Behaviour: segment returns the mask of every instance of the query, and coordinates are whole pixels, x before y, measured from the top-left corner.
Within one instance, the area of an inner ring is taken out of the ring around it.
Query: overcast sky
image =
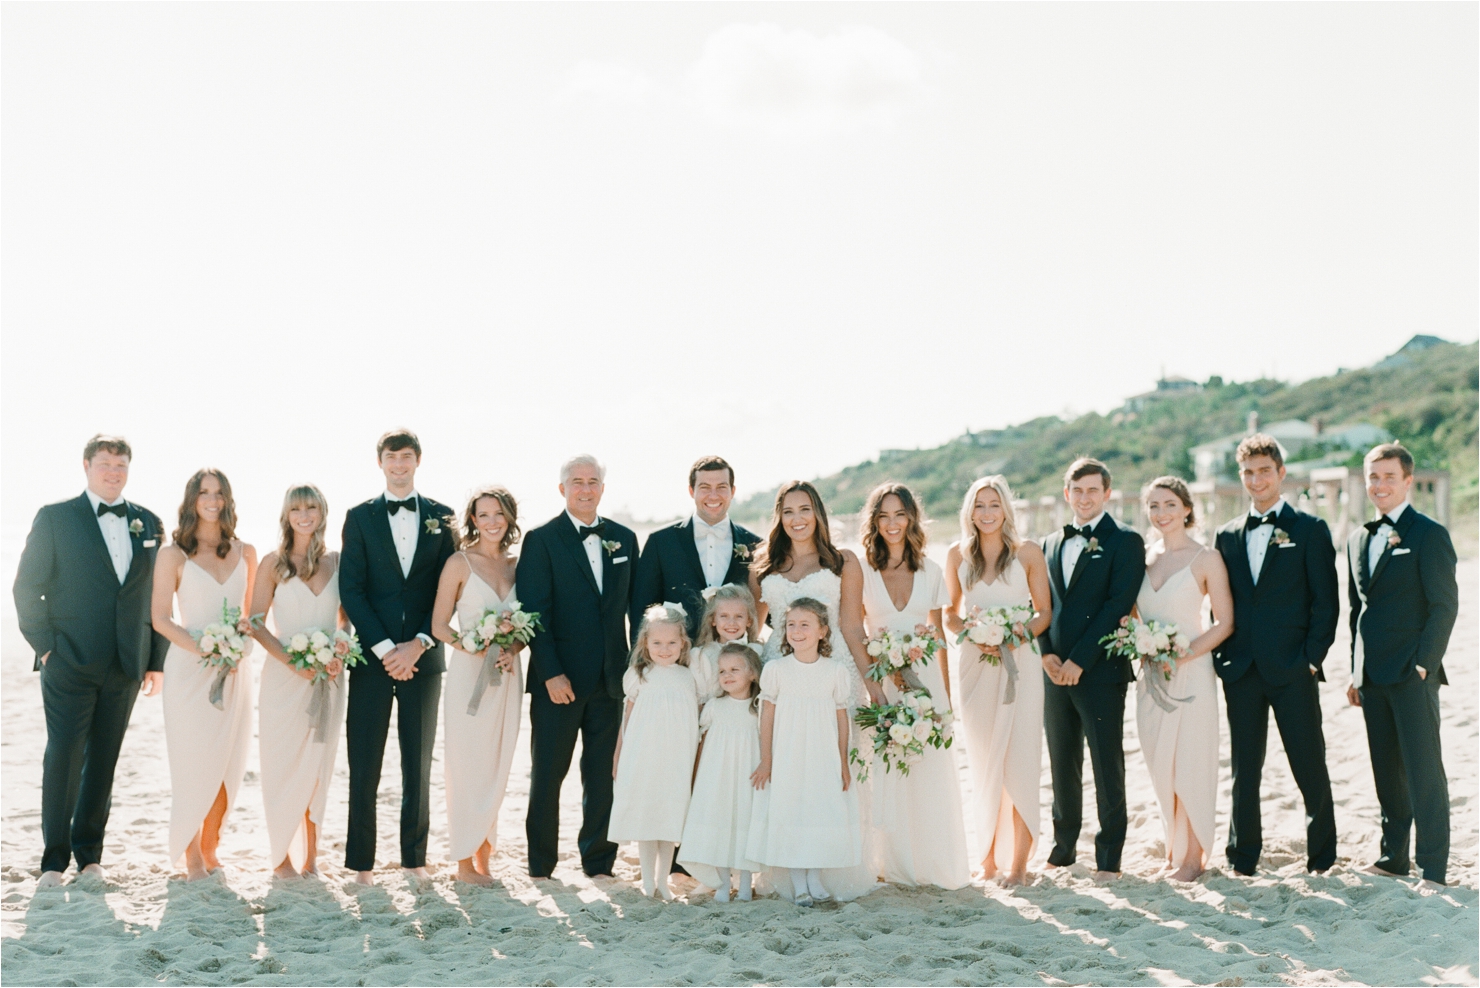
[[[80,447],[94,430],[126,433],[137,449],[129,495],[172,521],[187,475],[206,463],[224,468],[236,485],[246,535],[270,545],[282,489],[303,478],[323,486],[335,513],[380,491],[372,443],[386,427],[409,424],[426,445],[421,490],[455,504],[478,482],[507,482],[536,523],[557,510],[557,464],[587,449],[609,461],[608,507],[661,518],[684,510],[686,465],[712,451],[736,463],[741,495],[793,475],[813,477],[874,455],[1051,413],[1110,409],[1166,373],[1301,379],[1379,360],[1417,332],[1473,341],[1477,325],[1477,7],[1473,4],[407,5],[9,5],[3,8],[3,302],[3,489],[7,560],[38,505],[81,490]]]

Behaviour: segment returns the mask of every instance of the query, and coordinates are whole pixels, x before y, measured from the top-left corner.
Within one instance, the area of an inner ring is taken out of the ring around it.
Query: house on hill
[[[1250,416],[1249,426],[1244,432],[1232,434],[1192,447],[1189,451],[1197,481],[1215,481],[1236,478],[1237,470],[1234,454],[1243,438],[1257,431],[1273,436],[1284,447],[1287,470],[1292,476],[1303,476],[1311,470],[1346,462],[1353,452],[1364,451],[1393,437],[1386,430],[1366,422],[1354,422],[1326,428],[1319,419],[1308,422],[1296,419],[1283,420],[1261,427],[1255,413]]]
[[[1176,375],[1162,377],[1157,381],[1155,390],[1130,397],[1123,406],[1125,410],[1133,412],[1142,411],[1152,403],[1196,393],[1203,389],[1203,385],[1195,381]]]

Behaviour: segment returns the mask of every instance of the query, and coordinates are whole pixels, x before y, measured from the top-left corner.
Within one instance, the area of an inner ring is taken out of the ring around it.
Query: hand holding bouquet
[[[210,702],[219,709],[224,709],[223,700],[224,685],[227,675],[234,673],[240,662],[250,651],[250,626],[241,618],[241,609],[230,607],[223,599],[221,620],[205,626],[199,634],[195,637],[202,664],[218,670],[217,677],[212,686],[209,696]]]
[[[978,649],[980,660],[992,665],[1004,666],[1008,677],[1003,699],[1004,705],[1015,702],[1016,685],[1019,674],[1016,661],[1004,661],[1004,650],[1012,650],[1030,643],[1035,654],[1040,653],[1037,641],[1028,626],[1034,615],[1033,607],[1021,604],[984,610],[974,606],[963,620],[963,628],[957,637],[957,644],[969,643]]]
[[[282,645],[289,658],[289,665],[309,679],[313,687],[308,713],[313,723],[316,743],[323,743],[331,731],[330,714],[332,706],[329,693],[330,685],[344,668],[358,666],[365,662],[357,637],[351,633],[337,629],[331,632],[318,629],[310,629],[293,635]]]
[[[1172,678],[1175,671],[1177,658],[1186,656],[1189,644],[1187,637],[1174,624],[1125,616],[1117,628],[1100,639],[1099,644],[1104,646],[1107,655],[1114,655],[1140,661],[1144,672],[1143,679],[1155,702],[1169,713],[1173,710],[1172,701],[1186,702],[1192,698],[1172,698],[1167,695],[1166,685]]]
[[[500,669],[513,673],[515,667],[512,658],[505,655],[506,649],[527,644],[542,627],[539,613],[524,611],[519,601],[513,600],[504,608],[488,608],[478,620],[459,634],[459,646],[468,653],[483,656],[484,661],[467,708],[469,716],[477,713],[483,695],[489,687],[500,685],[502,677]]]
[[[850,750],[849,761],[860,766],[859,781],[867,780],[870,766],[874,760],[882,762],[886,772],[895,769],[902,775],[908,775],[910,764],[922,755],[927,744],[935,748],[949,748],[952,742],[952,715],[949,709],[937,709],[928,691],[922,689],[905,692],[896,704],[871,704],[857,709],[854,720],[861,727],[864,740],[872,746],[871,758],[863,758],[857,748]]]
[[[934,625],[917,624],[912,632],[901,632],[887,629],[868,639],[866,643],[866,652],[873,660],[867,673],[868,679],[881,683],[892,676],[901,675],[914,666],[929,664],[943,644]]]

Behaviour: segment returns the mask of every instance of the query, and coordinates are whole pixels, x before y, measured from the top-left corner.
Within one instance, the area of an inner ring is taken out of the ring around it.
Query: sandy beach
[[[1047,871],[1042,843],[1030,866],[1036,881],[1021,891],[981,885],[954,891],[884,887],[854,903],[803,910],[773,898],[720,906],[702,889],[671,905],[644,899],[635,888],[635,846],[624,846],[616,882],[595,884],[580,873],[573,840],[579,820],[579,784],[574,772],[563,790],[563,859],[553,881],[536,886],[524,874],[528,741],[522,743],[502,813],[496,886],[484,889],[456,884],[447,859],[440,758],[433,775],[433,881],[411,888],[395,865],[399,770],[391,744],[381,796],[379,888],[356,892],[342,866],[347,776],[343,752],[326,822],[325,882],[272,880],[255,760],[223,834],[223,878],[187,885],[164,858],[170,794],[160,701],[140,698],[120,761],[107,849],[108,884],[88,879],[38,893],[40,769],[45,733],[31,655],[7,620],[3,669],[3,937],[0,960],[6,984],[823,984],[1477,984],[1477,935],[1477,569],[1473,558],[1460,563],[1461,611],[1446,665],[1452,684],[1442,692],[1444,754],[1453,807],[1452,888],[1422,892],[1416,880],[1375,879],[1356,870],[1376,855],[1379,820],[1361,715],[1345,703],[1345,626],[1326,666],[1331,681],[1321,690],[1340,841],[1338,864],[1324,877],[1303,874],[1303,810],[1273,727],[1264,784],[1265,853],[1258,876],[1245,879],[1221,867],[1229,803],[1225,726],[1215,866],[1197,882],[1179,885],[1155,882],[1162,830],[1128,704],[1125,736],[1131,822],[1123,878],[1102,886],[1091,879],[1094,805],[1086,768],[1086,823],[1076,867]],[[1045,755],[1042,790],[1047,828],[1050,788]]]

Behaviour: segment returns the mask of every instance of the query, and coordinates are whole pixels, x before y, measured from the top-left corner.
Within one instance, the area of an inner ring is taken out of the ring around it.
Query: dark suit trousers
[[[1382,816],[1381,856],[1376,866],[1399,875],[1410,873],[1409,834],[1416,827],[1416,862],[1425,879],[1445,884],[1450,844],[1450,802],[1440,746],[1439,682],[1435,674],[1422,681],[1415,672],[1407,681],[1389,686],[1368,685],[1360,689],[1374,779]]]
[[[376,804],[393,701],[396,707],[402,778],[402,803],[400,820],[401,866],[405,868],[425,867],[429,828],[429,784],[443,674],[422,671],[406,682],[367,672],[351,672],[346,722],[350,783],[346,867],[357,872],[374,870],[377,833]],[[370,655],[367,661],[379,661]]]
[[[78,666],[66,664],[54,655],[41,670],[41,688],[47,728],[47,743],[43,763],[42,796],[43,871],[65,871],[74,856],[78,870],[101,860],[116,763],[135,700],[139,695],[140,681],[130,677],[115,659]]]
[[[1307,817],[1307,870],[1326,870],[1336,861],[1337,841],[1332,792],[1327,769],[1317,678],[1310,674],[1284,686],[1272,686],[1253,665],[1236,682],[1223,682],[1231,746],[1232,798],[1227,858],[1236,873],[1254,874],[1262,849],[1262,825],[1260,807],[1262,771],[1265,759],[1269,714],[1272,708],[1293,776],[1302,795]]]
[[[1082,821],[1082,766],[1085,745],[1087,741],[1095,780],[1099,831],[1095,840],[1097,869],[1118,872],[1127,828],[1124,758],[1122,740],[1126,684],[1122,682],[1058,686],[1045,675],[1044,726],[1050,758],[1053,789],[1054,846],[1048,860],[1051,865],[1066,866],[1074,862]]]
[[[560,788],[568,772],[578,734],[582,744],[580,767],[583,791],[583,820],[577,839],[585,874],[611,874],[618,846],[606,838],[613,797],[613,760],[622,717],[622,701],[612,698],[602,688],[569,704],[553,704],[543,684],[537,684],[531,695],[531,766],[530,793],[526,823],[530,876],[550,876],[558,860]]]

